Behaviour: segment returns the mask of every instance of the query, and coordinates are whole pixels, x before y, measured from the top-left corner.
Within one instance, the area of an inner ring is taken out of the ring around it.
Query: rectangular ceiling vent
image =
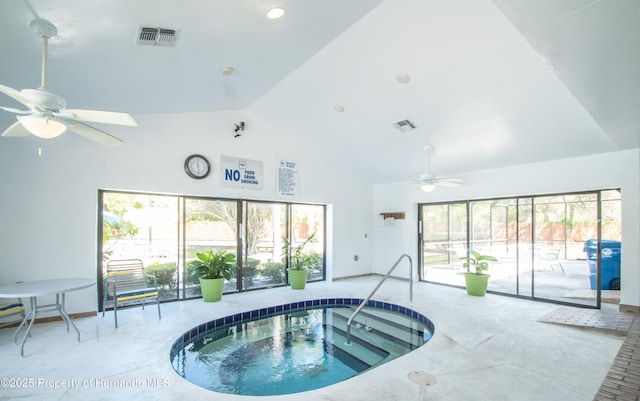
[[[402,132],[405,132],[410,131],[416,128],[416,127],[410,120],[406,119],[407,120],[402,120],[395,123],[393,125]]]
[[[177,37],[177,31],[172,29],[153,27],[145,27],[141,26],[139,29],[136,43],[139,45],[144,45],[168,47],[174,47]]]

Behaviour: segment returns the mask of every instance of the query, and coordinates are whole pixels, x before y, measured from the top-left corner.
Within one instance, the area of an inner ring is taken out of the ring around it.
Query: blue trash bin
[[[621,250],[621,242],[613,240],[601,240],[601,290],[616,290],[620,289],[620,272]],[[591,239],[585,242],[585,251],[587,254],[587,260],[590,276],[590,285],[591,289],[597,289],[597,265],[598,243],[597,239]]]

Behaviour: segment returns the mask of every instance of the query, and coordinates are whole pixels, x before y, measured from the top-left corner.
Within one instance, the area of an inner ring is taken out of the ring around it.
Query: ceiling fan
[[[69,130],[105,146],[115,146],[123,141],[100,130],[80,122],[81,121],[130,126],[137,126],[135,120],[127,113],[96,110],[76,109],[67,109],[65,99],[47,90],[46,85],[47,50],[48,40],[56,36],[57,28],[48,20],[37,18],[30,22],[30,28],[43,40],[42,63],[41,86],[37,89],[24,89],[20,91],[0,84],[0,92],[27,106],[26,110],[0,106],[0,110],[17,114],[18,121],[5,130],[1,135],[6,137],[25,136],[31,134],[47,139],[53,138]]]
[[[436,186],[440,186],[449,187],[453,188],[462,185],[462,180],[456,177],[442,178],[436,176],[430,172],[430,153],[432,148],[430,145],[426,145],[424,148],[427,153],[427,167],[426,172],[420,175],[420,178],[411,180],[413,182],[419,184],[420,189],[425,192],[430,192],[434,190]]]

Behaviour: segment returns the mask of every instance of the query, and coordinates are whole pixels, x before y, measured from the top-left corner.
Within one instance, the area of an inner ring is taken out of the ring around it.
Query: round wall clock
[[[198,154],[194,154],[187,157],[185,161],[184,166],[186,173],[191,177],[195,179],[202,179],[207,177],[210,172],[211,168],[210,164],[206,157]]]

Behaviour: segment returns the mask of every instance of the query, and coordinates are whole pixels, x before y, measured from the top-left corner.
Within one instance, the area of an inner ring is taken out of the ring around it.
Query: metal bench
[[[19,320],[13,320],[0,322],[0,328],[25,320],[25,308],[20,298],[15,301],[9,302],[4,302],[0,303],[0,319],[4,320],[4,318],[15,316],[19,316]]]
[[[158,310],[158,316],[161,320],[161,313],[159,299],[159,295],[155,276],[145,274],[142,261],[138,259],[130,259],[126,260],[115,260],[111,261],[107,264],[104,284],[103,311],[104,318],[107,303],[110,299],[113,303],[115,323],[115,327],[118,328],[117,312],[118,306],[124,306],[142,303],[142,308],[144,309],[145,304],[155,300]]]

